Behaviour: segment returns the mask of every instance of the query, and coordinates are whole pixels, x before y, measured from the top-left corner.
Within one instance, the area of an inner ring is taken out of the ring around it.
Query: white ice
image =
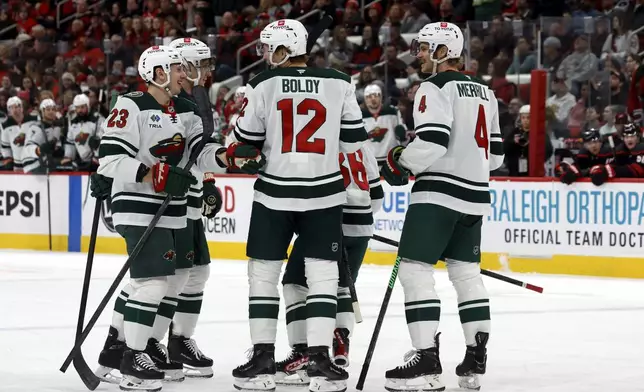
[[[489,350],[488,374],[483,378],[483,391],[508,392],[533,391],[548,392],[644,391],[642,357],[642,335],[644,331],[644,281],[633,280],[510,274],[515,277],[545,287],[545,294],[539,294],[484,277],[491,296],[493,327]],[[85,261],[85,254],[0,251],[0,392],[70,392],[86,390],[72,367],[64,375],[58,370],[73,342]],[[196,338],[204,352],[215,359],[215,378],[203,380],[189,380],[180,384],[165,384],[163,391],[220,392],[233,391],[231,370],[245,361],[245,350],[251,346],[247,324],[247,283],[245,262],[215,260],[206,292],[201,320]],[[393,294],[364,391],[384,391],[384,371],[402,363],[403,356],[410,346],[404,315],[402,291],[398,284]],[[390,274],[390,267],[362,266],[357,289],[365,321],[357,327],[352,342],[349,391],[355,390],[355,386]],[[455,292],[442,269],[437,275],[437,290],[443,302],[441,321],[441,356],[447,390],[458,391],[454,369],[464,354],[464,342],[456,308]],[[124,257],[97,255],[95,259],[87,321],[124,261]],[[109,303],[83,347],[84,356],[93,369],[107,333],[113,302]],[[279,328],[277,357],[282,357],[287,351],[285,328]],[[118,391],[118,386],[102,384],[97,391]],[[279,324],[284,326],[282,307]]]

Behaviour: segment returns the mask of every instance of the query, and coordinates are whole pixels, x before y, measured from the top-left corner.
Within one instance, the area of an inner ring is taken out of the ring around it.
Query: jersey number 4
[[[277,110],[281,112],[282,132],[282,153],[288,153],[293,152],[323,154],[325,153],[325,140],[320,138],[315,138],[310,140],[325,122],[327,114],[326,108],[316,99],[306,98],[299,103],[296,108],[297,115],[307,115],[313,110],[313,116],[309,122],[296,134],[294,127],[294,106],[292,98],[277,101]],[[293,141],[295,135],[295,146],[293,151]]]
[[[483,148],[485,152],[485,158],[489,160],[488,153],[489,143],[488,132],[486,122],[486,118],[484,106],[481,103],[479,106],[476,125],[475,130],[475,139],[477,144],[479,148]]]
[[[369,185],[367,177],[366,169],[363,163],[363,154],[361,150],[359,150],[354,153],[346,154],[349,168],[344,166],[345,158],[345,154],[340,154],[340,167],[344,182],[345,189],[348,187],[352,179],[360,190],[367,191],[369,190]]]

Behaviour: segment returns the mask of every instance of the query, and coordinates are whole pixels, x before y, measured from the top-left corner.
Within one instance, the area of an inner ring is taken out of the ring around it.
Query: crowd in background
[[[53,97],[61,115],[65,116],[75,96],[81,92],[89,96],[91,108],[105,116],[111,90],[121,93],[145,89],[136,67],[139,54],[148,46],[178,37],[196,37],[213,46],[218,65],[213,74],[215,89],[211,97],[224,126],[235,112],[234,91],[239,82],[233,85],[225,83],[241,73],[244,82],[266,67],[255,52],[254,42],[265,25],[279,18],[301,18],[309,30],[326,14],[334,19],[329,33],[316,46],[310,58],[310,66],[336,68],[357,78],[356,92],[360,102],[365,87],[374,82],[380,84],[387,102],[398,107],[408,128],[413,129],[411,110],[416,88],[425,75],[419,74],[416,60],[407,54],[411,36],[428,22],[447,21],[458,24],[466,33],[465,55],[467,72],[485,79],[500,100],[501,126],[505,137],[529,131],[525,118],[529,115],[530,71],[542,67],[549,72],[550,96],[547,100],[547,132],[550,151],[559,148],[574,148],[582,130],[588,127],[600,128],[606,134],[612,132],[615,115],[626,111],[627,94],[632,73],[641,63],[639,53],[644,51],[644,0],[535,0],[402,0],[364,1],[350,0],[126,0],[108,2],[89,0],[9,0],[0,7],[0,117],[6,118],[6,102],[12,95],[21,98],[26,113],[38,114],[39,103],[46,97]]]

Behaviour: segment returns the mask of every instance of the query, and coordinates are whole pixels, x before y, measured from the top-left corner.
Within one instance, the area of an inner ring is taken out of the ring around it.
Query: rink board
[[[502,179],[490,182],[491,204],[490,214],[484,221],[481,249],[472,249],[482,253],[483,268],[522,272],[644,278],[644,229],[644,182],[614,182],[598,188],[586,181],[569,186],[548,179]],[[46,176],[0,175],[0,248],[49,250]],[[254,177],[234,175],[217,177],[217,184],[224,198],[222,210],[215,219],[204,220],[212,258],[245,260],[245,246],[252,204]],[[86,251],[88,247],[95,199],[86,197],[87,176],[50,176],[52,239],[53,250]],[[404,187],[391,187],[384,183],[385,195],[382,209],[375,216],[374,229],[376,234],[395,240],[399,239],[408,205],[412,183]],[[102,211],[96,250],[100,253],[125,254],[125,244],[113,228],[109,206],[105,202]],[[395,257],[395,248],[372,240],[365,262],[382,265],[392,265]]]

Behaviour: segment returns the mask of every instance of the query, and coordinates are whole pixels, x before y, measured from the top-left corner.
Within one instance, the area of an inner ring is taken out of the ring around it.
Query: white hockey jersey
[[[378,162],[384,162],[390,149],[401,144],[396,135],[396,128],[399,127],[406,132],[407,128],[398,109],[388,105],[384,105],[378,114],[373,114],[367,109],[363,109],[363,119],[368,136],[367,145],[375,156]]]
[[[94,156],[94,152],[88,142],[90,138],[95,136],[100,138],[105,130],[101,125],[106,120],[97,112],[91,112],[84,116],[77,116],[70,121],[67,131],[65,150],[65,157],[70,158],[73,160],[78,156],[82,162],[90,162]]]
[[[31,128],[26,140],[25,146],[23,150],[23,168],[26,173],[39,169],[42,165],[44,168],[48,164],[46,155],[39,157],[37,153],[37,150],[41,145],[55,141],[57,145],[61,145],[61,136],[62,126],[57,122],[50,123],[41,120],[35,123]]]
[[[250,80],[246,88],[244,103],[234,130],[234,139],[261,147],[268,160],[254,185],[255,191],[254,200],[270,209],[292,211],[303,211],[328,208],[345,204],[346,198],[343,179],[339,169],[338,157],[340,152],[354,153],[363,145],[367,137],[353,86],[348,75],[332,69],[290,67],[292,68],[278,68],[263,72]]]
[[[37,128],[36,124],[38,120],[35,116],[26,115],[23,120],[19,125],[14,118],[10,116],[1,126],[0,133],[0,151],[3,159],[12,158],[15,171],[22,171],[23,167],[23,162],[24,148],[26,144],[27,136],[32,132],[32,127]]]
[[[147,226],[166,197],[166,193],[159,194],[155,192],[151,183],[136,182],[137,173],[142,163],[149,168],[161,160],[175,166],[188,156],[203,138],[203,125],[200,117],[195,113],[196,105],[192,102],[182,98],[173,98],[172,104],[164,108],[149,93],[133,92],[119,98],[112,110],[106,124],[106,132],[101,141],[99,150],[100,162],[98,173],[114,179],[111,198],[114,225]],[[157,225],[162,228],[179,229],[186,226],[187,208],[187,196],[173,198]],[[215,157],[216,152],[220,145],[213,143],[208,143],[196,161],[197,168],[202,171],[221,171]]]
[[[413,111],[416,137],[402,153],[399,162],[417,177],[412,190],[410,203],[427,203],[440,205],[463,213],[475,215],[487,215],[490,207],[489,182],[489,172],[498,168],[503,163],[503,148],[499,124],[497,101],[492,91],[479,79],[454,71],[447,71],[435,75],[423,81],[415,95]]]
[[[373,215],[381,208],[384,195],[383,189],[380,183],[380,175],[378,165],[372,153],[366,146],[353,153],[340,153],[340,166],[347,194],[347,202],[343,207],[343,235],[351,237],[371,237],[373,233]]]

